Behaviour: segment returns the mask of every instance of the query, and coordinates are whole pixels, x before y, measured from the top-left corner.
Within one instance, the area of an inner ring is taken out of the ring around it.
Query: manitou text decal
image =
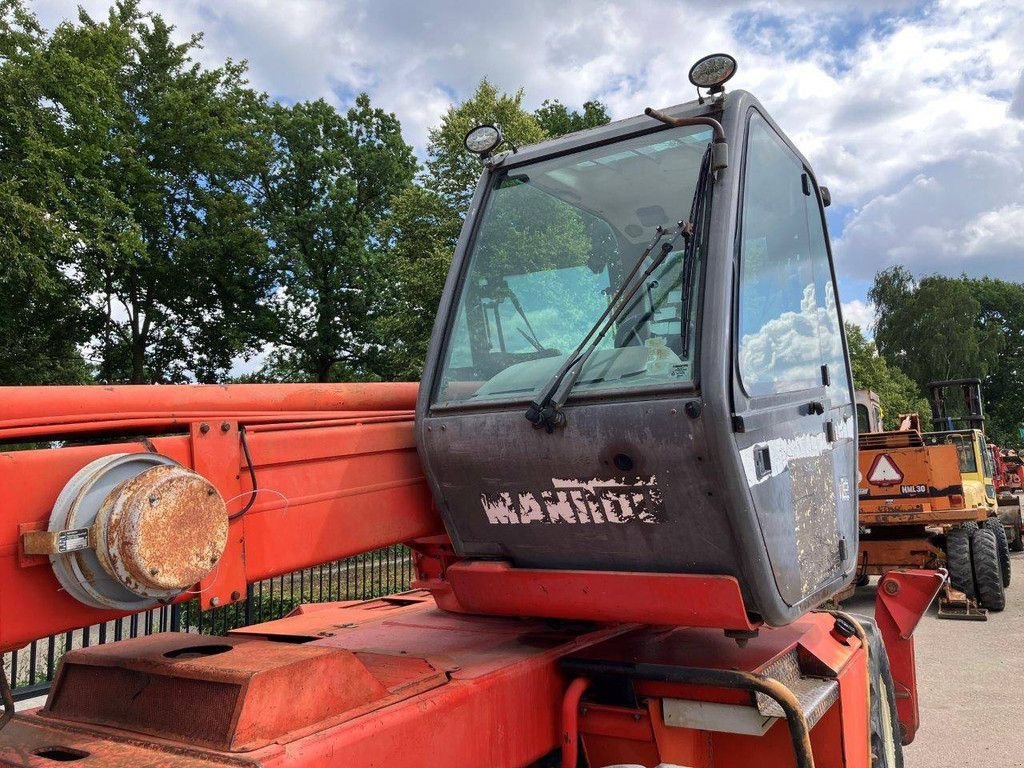
[[[552,487],[519,493],[502,492],[481,494],[481,502],[490,524],[590,524],[661,523],[664,517],[664,504],[655,476],[646,479],[598,480],[551,479]]]

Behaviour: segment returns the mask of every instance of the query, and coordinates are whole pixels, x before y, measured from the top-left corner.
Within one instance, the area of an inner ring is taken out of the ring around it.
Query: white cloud
[[[865,279],[888,264],[903,263],[914,272],[987,273],[1024,281],[1024,247],[1013,240],[1024,200],[1021,158],[1024,154],[1024,61],[1024,5],[1003,0],[937,0],[925,3],[868,1],[810,2],[659,0],[616,4],[569,0],[556,4],[535,0],[510,0],[480,8],[455,0],[409,3],[398,0],[221,0],[145,0],[143,7],[160,12],[184,34],[205,31],[204,62],[248,59],[253,85],[287,101],[325,97],[342,107],[360,89],[401,118],[407,139],[422,152],[428,127],[436,124],[449,103],[468,96],[483,75],[505,90],[525,87],[528,107],[553,97],[575,106],[590,98],[602,99],[616,118],[637,114],[647,105],[668,105],[694,97],[685,72],[695,58],[713,50],[731,50],[741,64],[733,85],[754,92],[807,155],[840,210],[851,213],[836,249],[841,276]],[[37,0],[37,10],[47,26],[74,12],[65,0]],[[91,13],[102,16],[106,2],[84,1]]]
[[[875,318],[875,305],[872,303],[868,303],[859,299],[856,299],[851,301],[842,303],[842,309],[843,321],[852,323],[860,327],[868,337],[872,337],[874,328]]]
[[[1009,111],[1011,115],[1019,118],[1024,119],[1024,69],[1022,71],[1016,87]]]
[[[876,269],[899,264],[907,265],[914,273],[989,275],[1024,281],[1024,243],[1020,235],[1024,221],[1024,159],[1019,152],[1010,155],[998,146],[982,150],[964,149],[943,160],[927,166],[892,192],[876,196],[856,212],[849,221],[837,249],[848,273],[868,279]]]

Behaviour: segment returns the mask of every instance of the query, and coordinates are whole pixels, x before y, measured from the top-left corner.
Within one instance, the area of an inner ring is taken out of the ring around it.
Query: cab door
[[[810,170],[766,118],[753,109],[748,114],[737,245],[739,263],[734,324],[733,431],[779,593],[791,606],[847,576],[856,554],[856,425],[845,344],[819,189]]]

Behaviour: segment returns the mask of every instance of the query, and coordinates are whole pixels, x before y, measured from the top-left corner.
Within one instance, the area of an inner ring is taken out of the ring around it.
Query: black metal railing
[[[368,599],[407,590],[413,575],[411,555],[406,547],[397,545],[277,577],[250,585],[245,600],[205,612],[200,611],[196,600],[155,608],[146,612],[36,640],[24,648],[3,655],[2,662],[13,688],[15,700],[23,700],[44,694],[49,688],[60,660],[68,650],[166,631],[192,632],[215,635],[225,634],[232,629],[281,618],[300,604],[355,599]]]

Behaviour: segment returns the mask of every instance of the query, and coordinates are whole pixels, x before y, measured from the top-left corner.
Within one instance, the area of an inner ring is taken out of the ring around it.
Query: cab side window
[[[755,113],[750,120],[741,214],[738,363],[742,385],[751,398],[812,388],[823,384],[822,366],[828,365],[828,380],[841,399],[848,401],[848,388],[842,332],[817,193],[811,178],[801,163],[763,118]]]

